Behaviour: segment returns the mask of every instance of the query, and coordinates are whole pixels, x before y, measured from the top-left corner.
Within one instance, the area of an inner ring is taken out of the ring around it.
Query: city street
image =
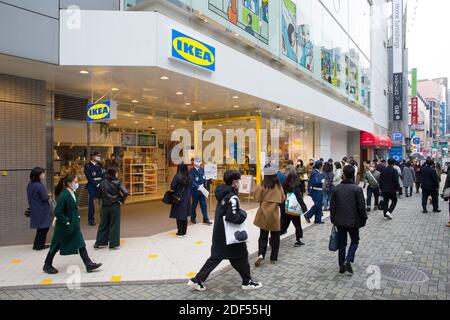
[[[99,286],[88,286],[77,289],[58,288],[15,290],[0,290],[0,300],[9,299],[105,299],[167,299],[171,300],[198,299],[248,299],[263,300],[267,299],[308,300],[325,299],[354,300],[365,299],[376,300],[423,299],[450,300],[449,266],[450,256],[450,230],[446,226],[448,219],[448,202],[440,202],[442,213],[423,214],[420,205],[420,195],[414,194],[413,198],[401,197],[392,222],[384,220],[380,211],[370,213],[367,226],[361,230],[361,239],[354,266],[355,275],[339,275],[337,265],[337,253],[328,252],[328,241],[331,225],[328,219],[326,225],[310,227],[305,233],[306,246],[294,249],[292,237],[285,239],[280,250],[279,263],[275,265],[267,263],[255,270],[252,257],[252,272],[255,279],[263,283],[263,289],[250,292],[240,290],[240,276],[233,270],[226,271],[209,279],[206,284],[208,290],[202,293],[190,291],[185,282],[172,284],[130,285],[123,284]],[[376,282],[370,280],[373,274],[366,272],[369,266],[369,270],[382,270],[380,289],[375,289]],[[387,263],[408,268],[393,269],[389,278],[383,274],[388,271]],[[392,278],[404,276],[410,274],[410,278],[401,282]]]

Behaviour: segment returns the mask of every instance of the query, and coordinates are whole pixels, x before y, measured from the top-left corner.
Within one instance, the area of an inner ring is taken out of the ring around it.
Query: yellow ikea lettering
[[[99,120],[104,118],[107,117],[110,112],[110,109],[108,105],[106,104],[98,104],[90,107],[87,112],[88,117],[93,120]]]
[[[204,66],[209,66],[214,64],[214,56],[212,52],[204,45],[198,41],[191,38],[185,37],[178,37],[174,39],[172,44],[175,49],[183,58],[192,63],[197,65]]]

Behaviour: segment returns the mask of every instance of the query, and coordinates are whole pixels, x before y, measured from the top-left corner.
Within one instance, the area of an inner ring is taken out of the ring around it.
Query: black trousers
[[[270,235],[271,257],[271,261],[276,261],[278,260],[278,256],[280,244],[280,235],[281,233],[279,231],[275,232],[270,231]],[[264,257],[265,258],[267,250],[267,246],[269,241],[269,231],[264,230],[260,229],[260,236],[258,242],[258,255],[260,255]]]
[[[247,257],[239,259],[229,259],[230,263],[233,267],[241,276],[243,285],[247,285],[251,279],[250,272],[250,265]],[[205,263],[199,272],[194,278],[194,282],[205,282],[208,277],[213,270],[220,264],[223,259],[210,257]]]
[[[379,207],[378,206],[379,202],[380,191],[378,187],[373,188],[369,186],[367,189],[367,207],[370,208],[371,206],[372,194],[374,197],[375,204],[374,202],[375,208]]]
[[[45,264],[50,265],[54,264],[53,263],[54,258],[56,254],[60,249],[60,247],[59,246],[54,249],[49,251],[45,260]],[[91,259],[89,258],[88,253],[85,247],[79,249],[79,253],[81,258],[82,258],[84,264],[87,265],[91,263],[92,263]]]
[[[359,229],[355,228],[347,228],[338,226],[337,229],[338,229],[339,249],[338,260],[339,266],[343,266],[346,263],[353,263],[355,259],[355,255],[358,247],[360,238],[359,235]],[[346,254],[347,240],[347,234],[350,234],[351,243],[348,250]]]
[[[189,221],[185,220],[176,219],[177,226],[178,230],[177,235],[186,235],[187,231],[188,222]]]
[[[439,194],[437,190],[422,190],[422,204],[423,210],[427,210],[427,202],[429,197],[431,196],[432,198],[433,210],[435,211],[439,209]]]
[[[294,216],[284,213],[285,214],[281,214],[281,234],[283,234],[288,231],[287,230],[291,222],[292,222],[295,228],[296,232],[296,241],[300,241],[301,238],[303,238],[303,231],[301,223],[301,217],[299,216]]]
[[[383,209],[385,218],[387,212],[393,213],[397,204],[397,193],[395,192],[383,192],[383,197],[384,207]],[[391,200],[391,204],[389,207],[389,200]]]
[[[49,230],[49,228],[46,228],[42,229],[37,229],[37,230],[34,242],[33,249],[37,250],[41,250],[44,248],[46,241],[46,237]]]
[[[421,182],[415,182],[416,189],[416,193],[419,193],[419,190],[421,186]]]

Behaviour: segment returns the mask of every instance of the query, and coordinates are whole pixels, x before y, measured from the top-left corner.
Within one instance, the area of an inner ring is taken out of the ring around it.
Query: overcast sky
[[[407,46],[409,49],[409,68],[418,67],[418,79],[428,79],[442,77],[446,76],[450,78],[450,0],[408,0],[408,30]]]

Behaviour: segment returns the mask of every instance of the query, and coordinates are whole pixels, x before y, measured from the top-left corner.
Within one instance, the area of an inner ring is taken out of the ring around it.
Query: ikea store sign
[[[104,101],[97,103],[88,105],[87,108],[86,120],[89,122],[98,121],[103,121],[107,120],[116,119],[117,102],[113,101]]]
[[[173,29],[172,30],[172,57],[194,65],[211,71],[215,71],[215,48],[193,38]]]

